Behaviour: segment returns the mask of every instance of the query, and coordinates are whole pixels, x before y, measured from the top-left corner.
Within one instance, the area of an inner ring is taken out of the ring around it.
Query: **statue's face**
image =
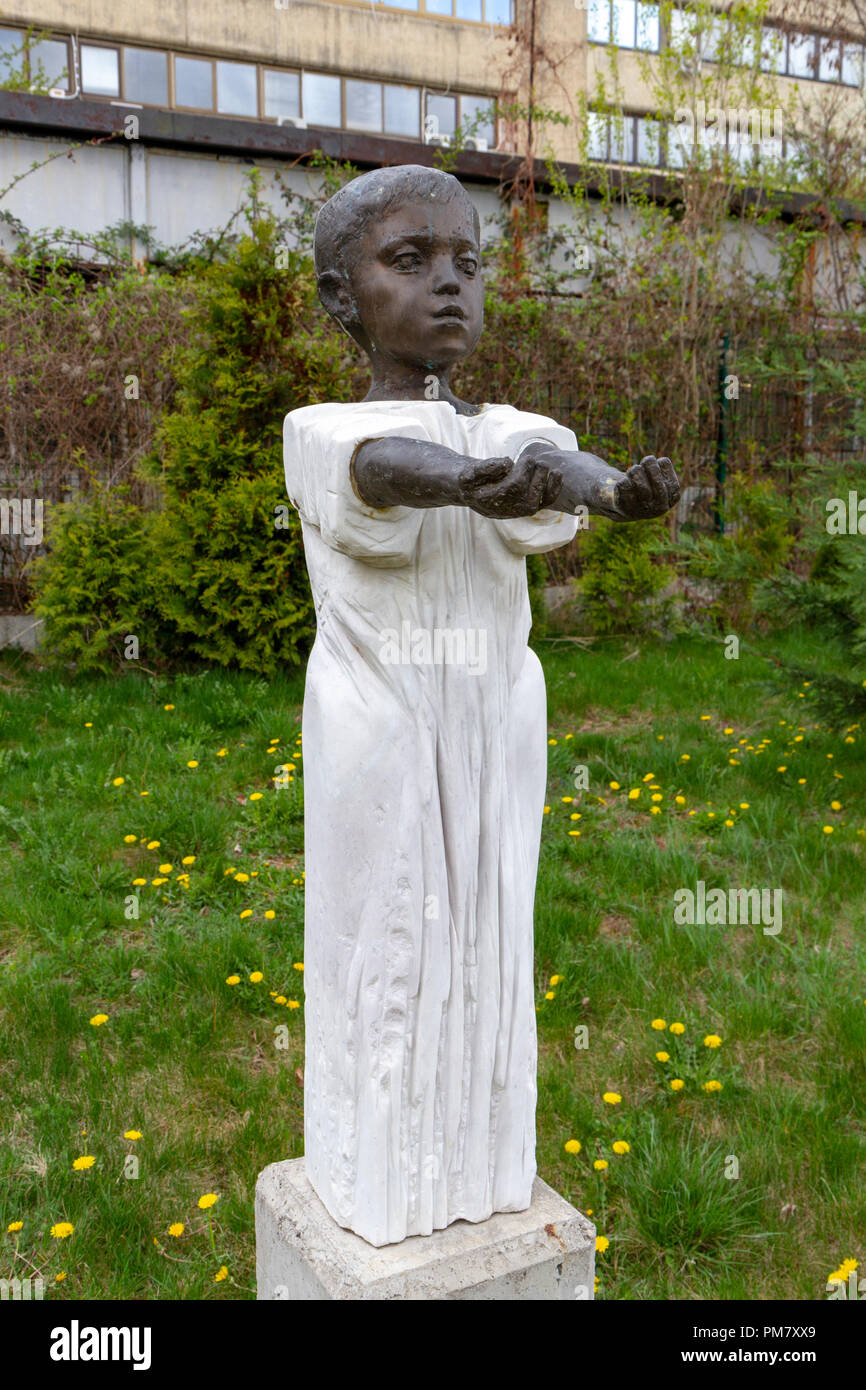
[[[352,289],[358,316],[371,346],[397,360],[440,371],[468,356],[477,344],[483,326],[483,293],[480,252],[474,228],[472,210],[461,197],[438,203],[432,199],[409,201],[365,229],[352,276]]]

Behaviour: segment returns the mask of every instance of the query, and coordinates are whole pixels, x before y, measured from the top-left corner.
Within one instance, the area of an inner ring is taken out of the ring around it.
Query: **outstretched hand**
[[[481,460],[468,460],[467,466],[460,471],[459,482],[462,503],[482,515],[492,518],[522,517],[533,514],[548,507],[558,494],[562,485],[562,474],[556,469],[547,466],[533,449],[523,451],[517,462],[509,458],[493,458]]]
[[[670,458],[664,457],[646,456],[626,472],[616,484],[614,492],[616,513],[624,520],[646,519],[663,515],[677,503],[680,497],[680,485]]]

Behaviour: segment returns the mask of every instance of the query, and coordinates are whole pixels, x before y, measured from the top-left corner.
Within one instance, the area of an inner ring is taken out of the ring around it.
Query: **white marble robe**
[[[459,416],[446,401],[314,405],[291,412],[284,422],[284,454],[288,494],[299,512],[319,628],[307,669],[303,725],[306,865],[305,990],[306,1001],[305,1154],[308,1179],[335,1221],[378,1246],[433,1231],[461,1218],[474,1222],[529,1206],[535,1172],[536,1042],[533,971],[533,903],[546,777],[546,699],[541,665],[527,645],[530,617],[524,555],[566,544],[578,529],[575,517],[547,511],[528,518],[493,521],[462,507],[371,509],[358,498],[350,479],[349,463],[359,440],[395,435],[435,442],[474,457],[513,456],[533,438],[576,449],[574,434],[549,419],[492,404],[475,416]],[[469,633],[465,662],[445,638],[436,661],[414,664],[437,629]]]

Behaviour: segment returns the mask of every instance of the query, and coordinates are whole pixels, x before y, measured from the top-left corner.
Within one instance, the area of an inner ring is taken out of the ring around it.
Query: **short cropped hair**
[[[461,196],[471,210],[476,237],[480,242],[480,223],[477,210],[463,187],[455,177],[438,169],[416,165],[401,165],[367,172],[346,184],[323,205],[316,218],[314,233],[314,256],[317,279],[328,273],[336,273],[342,278],[350,279],[360,241],[370,223],[383,217],[393,208],[403,202],[428,199],[442,202]]]

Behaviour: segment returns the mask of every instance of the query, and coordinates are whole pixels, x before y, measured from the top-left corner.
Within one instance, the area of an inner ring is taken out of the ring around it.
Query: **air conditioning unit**
[[[472,136],[468,136],[465,142],[465,148],[468,150],[474,150],[480,152],[487,152],[489,148],[488,141],[482,137]]]
[[[281,116],[277,118],[277,126],[287,126],[298,129],[307,129],[307,124],[306,120],[300,117],[288,116]]]

